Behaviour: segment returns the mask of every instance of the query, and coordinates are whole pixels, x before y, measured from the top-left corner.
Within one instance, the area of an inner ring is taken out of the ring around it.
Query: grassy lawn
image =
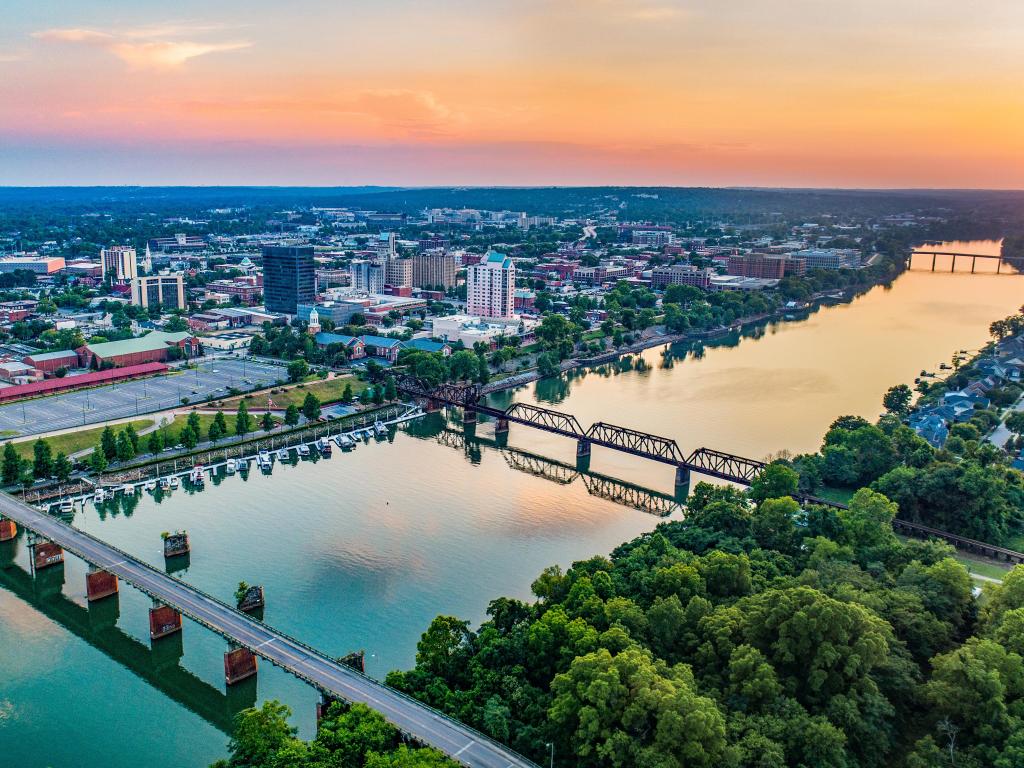
[[[180,414],[174,420],[160,428],[164,431],[165,441],[165,446],[173,446],[179,444],[181,431],[187,426],[188,415]],[[200,441],[205,442],[208,438],[208,431],[215,418],[215,414],[199,414],[200,431],[201,431]],[[223,409],[229,437],[235,436],[235,422],[236,414],[235,410]],[[250,412],[253,433],[262,433],[260,423],[262,416],[262,412],[256,413]],[[282,419],[274,418],[275,425],[282,424]],[[142,449],[145,452],[145,442],[146,438],[144,435]]]
[[[353,394],[357,395],[369,385],[353,376],[341,376],[333,379],[323,380],[316,379],[272,394],[268,391],[253,394],[245,399],[251,414],[259,414],[265,410],[268,396],[272,399],[276,408],[286,408],[291,404],[301,407],[307,393],[312,393],[318,397],[322,403],[337,401],[341,398],[347,385],[351,385]],[[224,399],[226,413],[228,408],[235,409],[240,398]]]
[[[54,455],[62,452],[67,455],[93,447],[98,444],[104,427],[100,426],[57,435],[46,438],[46,442],[50,445]],[[32,438],[14,443],[15,448],[22,458],[31,459],[33,454],[33,448],[36,438]],[[149,427],[154,423],[154,419],[141,419],[130,422],[138,432]],[[111,425],[115,432],[125,428],[129,422]]]
[[[970,573],[1002,580],[1008,572],[1009,568],[997,563],[986,560],[975,559],[968,557],[961,553],[957,553],[954,558],[966,567]]]
[[[814,495],[827,500],[844,504],[848,504],[855,493],[855,490],[848,489],[825,487],[821,487]]]

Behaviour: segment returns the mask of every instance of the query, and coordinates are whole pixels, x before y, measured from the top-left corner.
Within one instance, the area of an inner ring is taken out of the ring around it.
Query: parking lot
[[[8,434],[28,435],[139,415],[181,406],[184,397],[194,404],[214,396],[227,396],[231,387],[246,391],[256,386],[268,386],[288,377],[284,367],[235,358],[203,360],[196,369],[184,369],[165,375],[8,404],[0,406],[0,430]]]

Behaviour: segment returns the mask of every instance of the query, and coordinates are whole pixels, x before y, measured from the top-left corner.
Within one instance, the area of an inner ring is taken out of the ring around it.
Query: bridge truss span
[[[584,438],[585,432],[575,416],[550,409],[523,403],[515,403],[503,412],[503,418],[537,427],[552,432],[576,438]]]
[[[699,473],[749,485],[767,465],[763,462],[707,448],[698,448],[684,461],[688,468]]]
[[[678,464],[684,461],[684,457],[675,440],[604,422],[596,422],[586,433],[586,438],[594,442],[621,449],[626,452]]]

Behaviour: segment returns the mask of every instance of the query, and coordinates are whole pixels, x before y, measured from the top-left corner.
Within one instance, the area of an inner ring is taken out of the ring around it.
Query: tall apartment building
[[[699,268],[692,265],[669,265],[652,268],[651,286],[656,289],[663,289],[670,285],[688,285],[707,290],[710,284],[710,278],[714,274],[713,270]]]
[[[131,304],[145,308],[158,307],[165,310],[176,309],[186,310],[184,279],[182,272],[173,274],[137,276],[132,281]]]
[[[782,258],[760,254],[729,256],[727,271],[730,275],[768,279],[781,279],[785,273],[785,263]]]
[[[374,245],[376,250],[377,258],[380,262],[385,262],[397,257],[397,252],[395,234],[392,232],[383,232],[378,235]]]
[[[393,287],[410,287],[414,284],[412,278],[413,268],[411,259],[407,259],[391,258],[385,264],[385,283]]]
[[[138,262],[135,248],[128,246],[114,246],[100,250],[100,255],[102,272],[101,273],[102,279],[106,280],[109,274],[110,282],[119,283],[133,281],[138,275]]]
[[[355,292],[362,292],[370,294],[375,294],[383,293],[385,281],[385,267],[366,260],[352,260],[350,267],[350,284]]]
[[[415,255],[411,260],[412,266],[412,285],[416,287],[441,286],[445,289],[454,287],[456,282],[456,257],[443,253],[428,253]]]
[[[276,312],[295,315],[298,303],[312,303],[315,295],[315,274],[314,251],[313,246],[264,246],[263,251],[263,261],[264,283],[263,288],[265,308],[270,312]]]
[[[510,257],[492,250],[487,253],[480,262],[467,267],[467,314],[484,317],[511,318],[514,314],[515,267]]]

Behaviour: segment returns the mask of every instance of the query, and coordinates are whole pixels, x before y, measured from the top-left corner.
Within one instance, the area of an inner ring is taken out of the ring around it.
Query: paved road
[[[181,407],[183,396],[194,402],[216,395],[227,396],[229,386],[245,390],[257,385],[266,386],[286,378],[286,372],[280,367],[245,360],[220,358],[200,362],[198,370],[187,370],[175,375],[165,375],[8,404],[0,406],[0,431],[9,431],[18,435],[35,434]]]
[[[184,615],[241,645],[330,695],[347,701],[364,703],[381,714],[401,731],[418,741],[432,746],[469,768],[536,768],[535,764],[505,747],[417,701],[375,681],[217,600],[180,580],[158,570],[111,546],[6,494],[0,493],[0,514],[60,545],[66,550],[107,571],[149,595],[177,609]]]

